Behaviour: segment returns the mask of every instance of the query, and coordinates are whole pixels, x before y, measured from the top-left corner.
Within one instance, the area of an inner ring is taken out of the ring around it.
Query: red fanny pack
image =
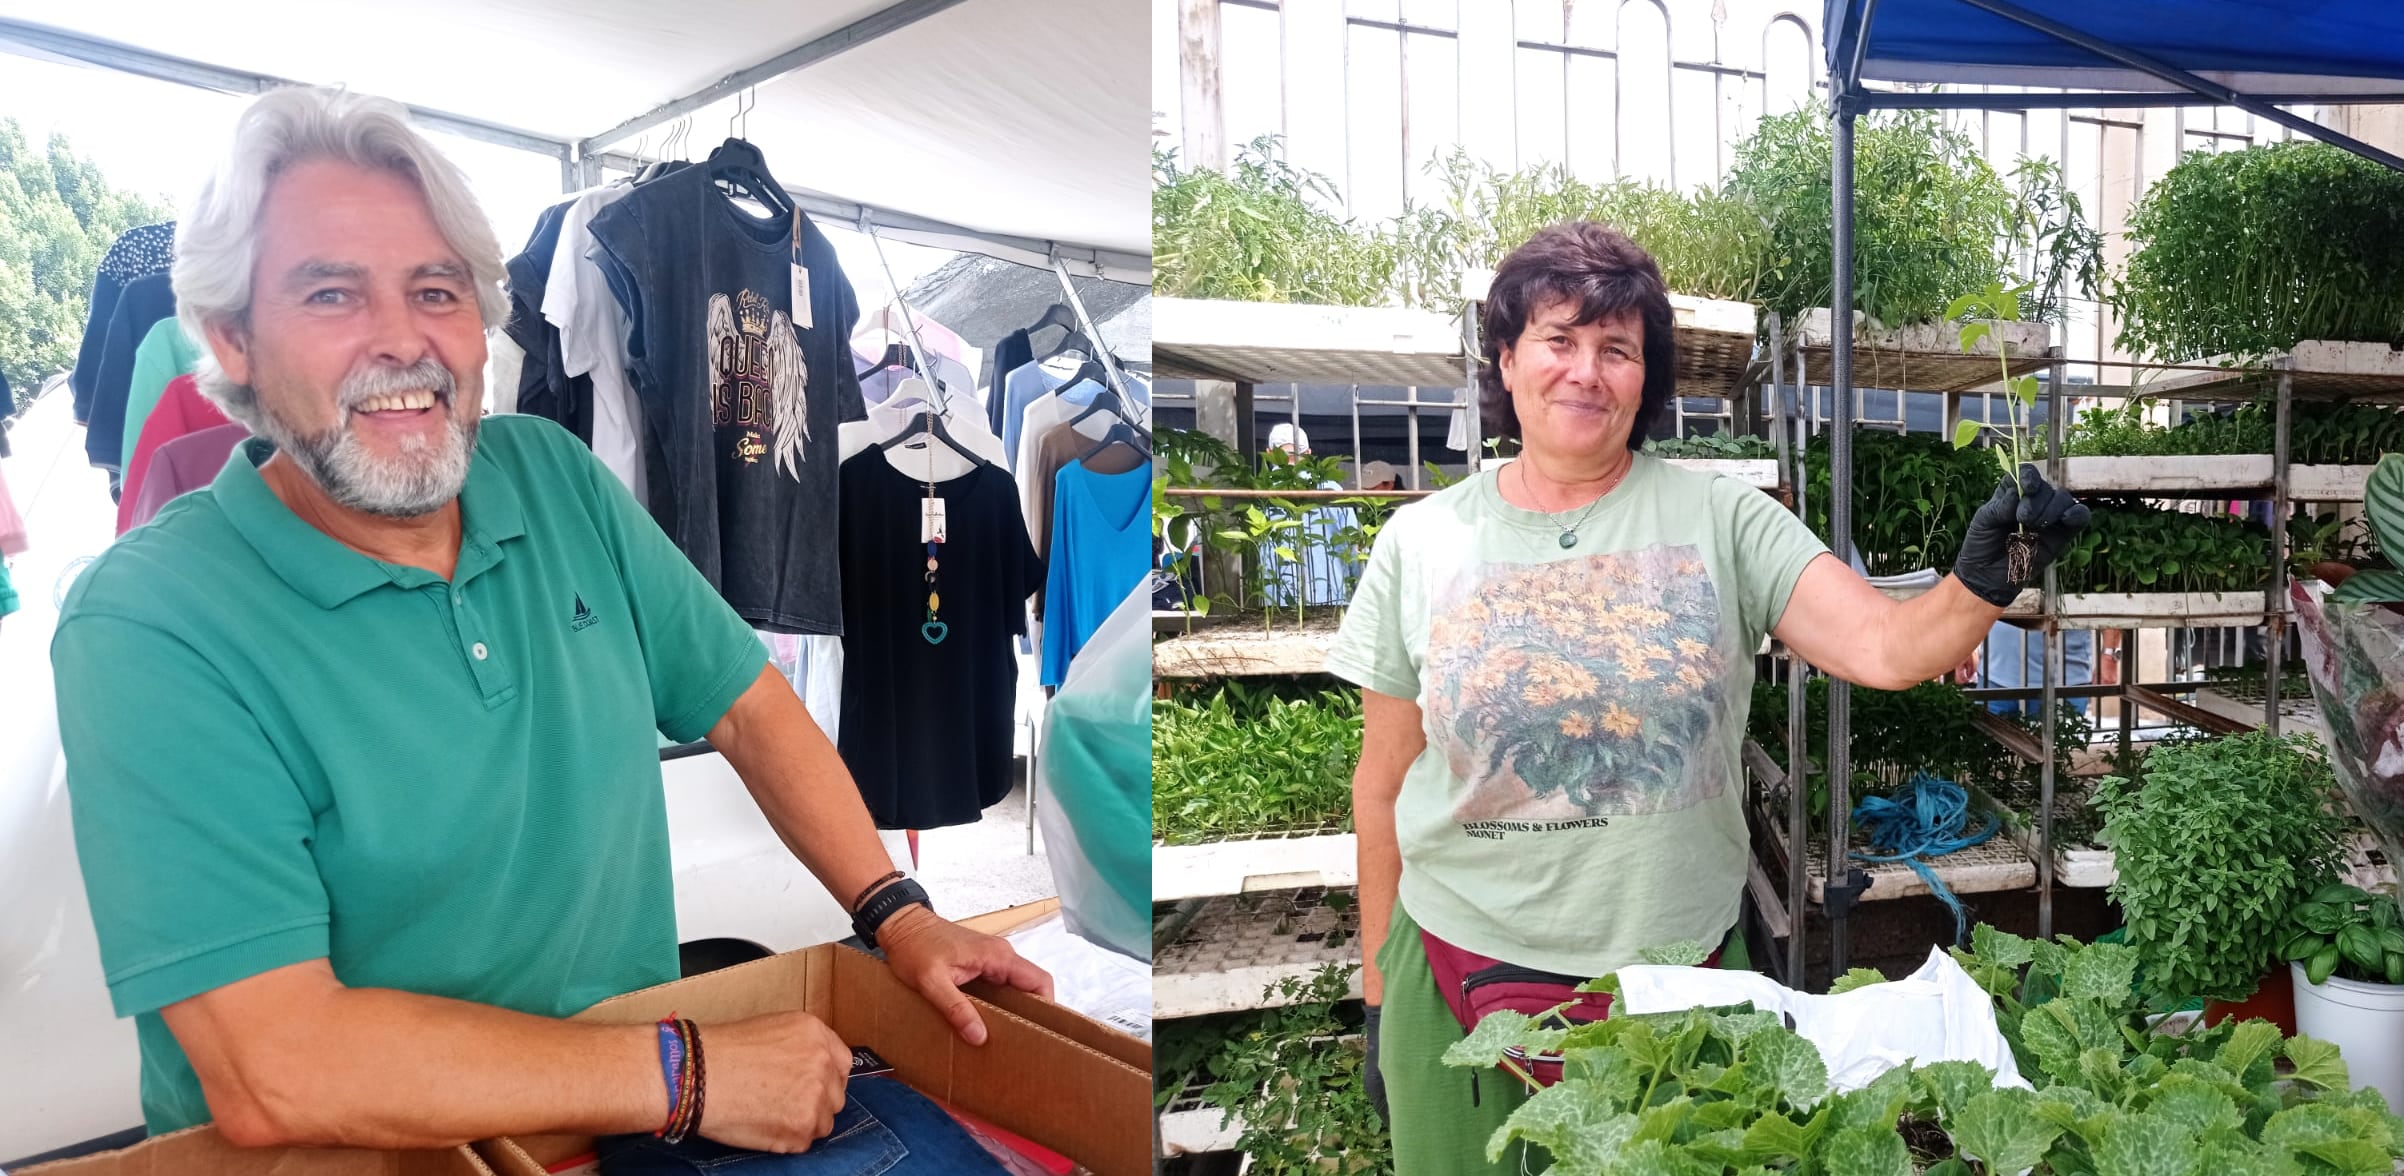
[[[1506,1009],[1545,1019],[1542,1024],[1556,1028],[1607,1020],[1613,1000],[1609,994],[1574,991],[1593,978],[1548,972],[1506,963],[1454,946],[1422,928],[1421,937],[1435,983],[1457,1021],[1468,1031],[1490,1013]],[[1515,1046],[1506,1055],[1540,1086],[1554,1085],[1562,1078],[1562,1060],[1558,1054],[1529,1055]],[[1721,952],[1714,950],[1703,966],[1718,967]]]

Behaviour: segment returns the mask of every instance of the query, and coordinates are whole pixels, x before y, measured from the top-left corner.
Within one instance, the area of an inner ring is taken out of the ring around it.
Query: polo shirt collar
[[[258,468],[274,454],[273,443],[254,436],[237,446],[212,484],[212,494],[233,525],[278,575],[321,608],[333,609],[375,588],[399,582],[400,575],[410,572],[357,553],[298,517],[265,483]],[[525,534],[523,502],[510,480],[479,445],[460,496],[463,520],[462,560],[456,576],[463,579],[470,573],[464,550],[478,537],[497,554],[499,541]]]

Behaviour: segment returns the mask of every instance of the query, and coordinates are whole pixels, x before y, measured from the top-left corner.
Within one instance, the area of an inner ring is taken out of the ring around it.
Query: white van
[[[48,650],[58,611],[75,574],[114,539],[115,510],[104,473],[88,466],[64,377],[53,381],[9,428],[12,455],[0,466],[29,531],[30,550],[10,564],[22,610],[0,619],[0,904],[0,1108],[0,1171],[36,1156],[121,1146],[141,1137],[137,1050],[133,1023],[112,1015],[73,841]],[[731,768],[704,744],[662,752],[679,932],[687,973],[847,937],[849,917],[780,842]]]

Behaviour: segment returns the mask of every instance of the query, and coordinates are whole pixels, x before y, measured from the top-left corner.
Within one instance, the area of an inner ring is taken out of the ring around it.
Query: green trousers
[[[1511,1176],[1544,1171],[1550,1159],[1542,1150],[1514,1142],[1496,1163],[1487,1160],[1487,1142],[1529,1095],[1522,1084],[1499,1069],[1485,1069],[1474,1071],[1443,1065],[1442,1054],[1466,1035],[1437,989],[1422,943],[1420,928],[1397,901],[1385,941],[1376,960],[1383,982],[1378,1064],[1386,1088],[1395,1176]],[[1720,967],[1749,970],[1749,956],[1739,927],[1723,947]]]

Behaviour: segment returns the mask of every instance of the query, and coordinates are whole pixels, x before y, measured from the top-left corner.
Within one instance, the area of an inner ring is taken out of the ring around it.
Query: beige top
[[[1098,439],[1084,435],[1064,423],[1046,432],[1032,453],[1033,463],[1019,471],[1022,499],[1030,537],[1038,557],[1048,559],[1052,525],[1053,490],[1058,471],[1072,463],[1080,464],[1096,474],[1122,474],[1148,464],[1149,459],[1138,448],[1116,441],[1089,458],[1082,456],[1096,445]],[[1043,594],[1039,589],[1036,598],[1036,616],[1043,616]]]

